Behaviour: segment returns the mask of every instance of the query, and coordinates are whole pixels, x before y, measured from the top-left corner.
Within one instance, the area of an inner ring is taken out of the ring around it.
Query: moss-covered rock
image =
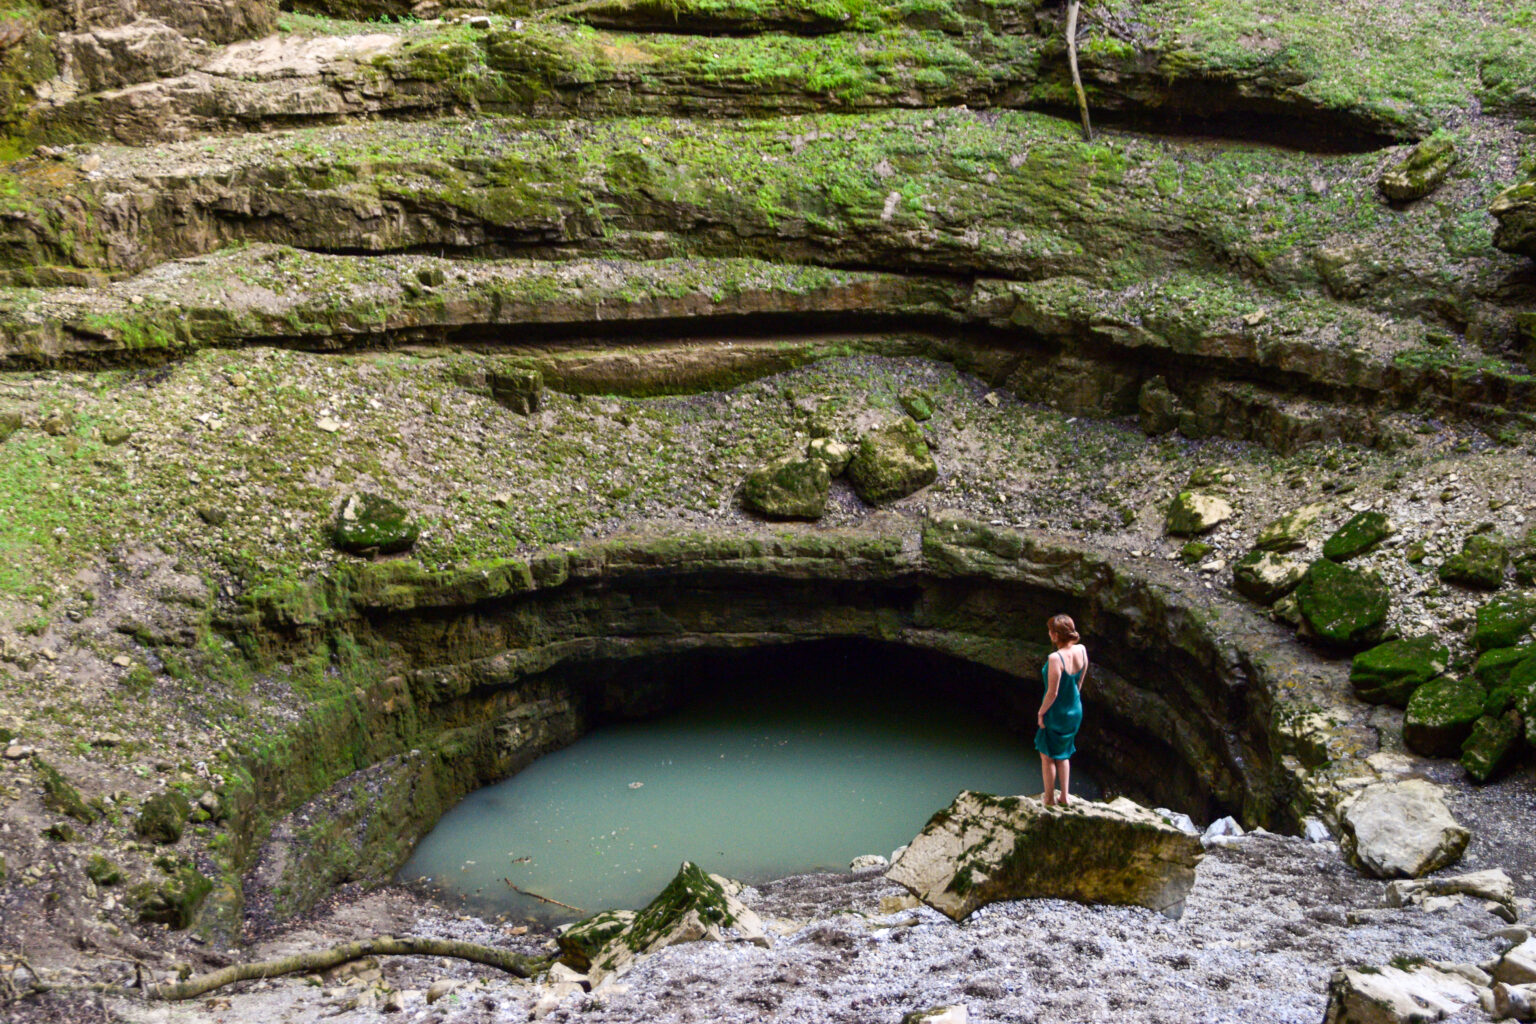
[[[1170,505],[1165,522],[1165,533],[1174,536],[1193,536],[1210,531],[1233,515],[1232,506],[1222,497],[1187,490],[1179,493]]]
[[[744,505],[751,511],[775,519],[817,519],[825,513],[831,478],[827,464],[818,459],[789,456],[773,461],[750,472],[743,485],[742,496]]]
[[[1443,677],[1426,683],[1416,690],[1408,704],[1404,722],[1404,739],[1410,749],[1430,757],[1457,757],[1475,722],[1483,715],[1486,693],[1475,681]]]
[[[1178,400],[1163,377],[1156,376],[1147,380],[1140,390],[1137,401],[1140,427],[1148,436],[1157,436],[1171,432],[1178,426],[1181,411]]]
[[[159,882],[149,881],[143,882],[129,889],[129,902],[136,908],[139,920],[145,923],[162,923],[175,930],[185,929],[192,924],[198,908],[212,889],[214,883],[191,865],[183,864],[168,872],[168,877]]]
[[[914,389],[902,393],[899,397],[899,401],[902,407],[913,420],[921,422],[931,419],[936,407],[936,403],[933,395],[926,391],[918,389]]]
[[[853,450],[847,445],[829,436],[812,438],[807,447],[807,457],[825,463],[829,474],[834,477],[841,475],[846,469],[853,455]]]
[[[1240,593],[1262,604],[1269,605],[1296,588],[1307,569],[1306,563],[1273,551],[1254,550],[1238,560],[1233,566],[1234,586]]]
[[[1348,568],[1325,558],[1312,563],[1296,589],[1298,607],[1305,625],[1317,639],[1339,646],[1358,646],[1366,644],[1380,635],[1390,608],[1390,591],[1377,573]]]
[[[41,833],[43,837],[52,841],[63,843],[73,843],[79,838],[79,833],[73,825],[67,822],[61,822],[52,824],[43,829]]]
[[[1515,646],[1531,639],[1532,626],[1536,624],[1536,594],[1518,593],[1497,597],[1477,609],[1475,626],[1471,638],[1472,647],[1480,651]]]
[[[191,805],[185,797],[173,790],[168,790],[146,799],[135,823],[135,830],[138,835],[159,844],[174,844],[180,840],[186,822],[191,812]]]
[[[101,886],[115,886],[122,882],[124,875],[121,866],[101,854],[93,854],[88,860],[85,871],[90,881]]]
[[[1512,187],[1499,194],[1489,206],[1489,211],[1499,222],[1493,238],[1494,245],[1509,252],[1517,253],[1536,258],[1536,178]]]
[[[1449,650],[1431,637],[1424,636],[1387,642],[1356,655],[1352,661],[1350,680],[1358,696],[1364,701],[1406,707],[1413,693],[1422,685],[1444,673],[1449,662]]]
[[[1536,654],[1536,645],[1527,644],[1519,647],[1496,648],[1480,654],[1473,666],[1473,676],[1483,687],[1491,692],[1506,685],[1514,668],[1522,662]]]
[[[1460,552],[1444,561],[1437,572],[1442,580],[1480,589],[1492,590],[1497,589],[1503,584],[1510,557],[1508,547],[1495,537],[1485,534],[1476,534],[1466,539]]]
[[[1507,770],[1519,754],[1523,741],[1523,723],[1521,715],[1512,708],[1497,716],[1485,715],[1477,720],[1461,749],[1461,764],[1470,776],[1478,782],[1490,781]]]
[[[66,780],[55,768],[39,759],[34,763],[43,791],[43,803],[47,809],[66,815],[88,825],[98,820],[100,814],[82,799],[77,789]]]
[[[537,369],[520,367],[507,367],[487,374],[487,381],[493,398],[500,404],[516,413],[530,415],[538,410],[544,382],[541,372]]]
[[[1356,514],[1331,535],[1324,543],[1322,551],[1325,558],[1335,561],[1343,561],[1368,551],[1395,532],[1395,527],[1384,513],[1372,510]]]
[[[637,913],[627,910],[609,910],[575,923],[557,936],[561,962],[578,971],[585,972],[589,969],[595,956],[634,921]]]
[[[1378,181],[1378,188],[1387,199],[1394,202],[1409,202],[1425,197],[1438,188],[1460,157],[1450,135],[1438,133],[1416,145],[1403,159],[1384,170]]]
[[[1254,545],[1260,550],[1283,551],[1304,547],[1311,530],[1328,507],[1322,503],[1314,503],[1299,507],[1281,516],[1265,526],[1259,534]]]
[[[408,550],[415,542],[419,534],[419,527],[404,507],[394,501],[372,493],[360,492],[348,496],[341,505],[332,532],[332,542],[338,549],[356,554],[389,554]]]
[[[919,428],[908,418],[865,432],[847,468],[848,477],[858,495],[869,504],[886,504],[907,496],[934,482],[937,477],[937,467]]]

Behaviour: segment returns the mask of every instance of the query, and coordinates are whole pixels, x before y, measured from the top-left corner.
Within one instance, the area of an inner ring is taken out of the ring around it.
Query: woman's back
[[[1079,677],[1088,664],[1088,656],[1084,645],[1077,643],[1066,649],[1057,651],[1051,655],[1051,660],[1058,662],[1064,673]]]

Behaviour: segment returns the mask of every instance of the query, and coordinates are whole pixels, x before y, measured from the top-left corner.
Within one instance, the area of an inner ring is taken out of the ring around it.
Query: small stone
[[[131,438],[133,431],[129,428],[115,424],[110,424],[101,428],[101,439],[107,446],[119,446]]]
[[[336,433],[341,429],[342,425],[339,421],[332,417],[321,417],[315,424],[319,430],[330,433]]]
[[[1309,817],[1303,820],[1302,836],[1309,843],[1314,844],[1332,841],[1332,835],[1326,825],[1317,818]]]
[[[1261,604],[1270,604],[1294,590],[1306,572],[1307,566],[1301,561],[1270,550],[1255,549],[1233,564],[1233,585],[1238,592]]]
[[[132,666],[132,659],[125,655],[120,655],[112,657],[112,665],[125,668]]]
[[[810,441],[807,447],[807,457],[821,461],[826,464],[829,474],[834,478],[843,473],[852,457],[853,449],[848,445],[829,437],[817,437]]]
[[[889,862],[886,857],[876,854],[866,854],[854,858],[850,863],[849,870],[853,872],[858,872],[885,868],[889,866]]]
[[[936,407],[935,399],[929,392],[917,389],[901,393],[898,400],[901,406],[913,420],[920,422],[926,421],[932,417]]]
[[[998,407],[1000,399],[998,395],[994,392],[988,392],[983,397],[983,401],[987,403],[990,406],[995,408]]]
[[[440,979],[435,981],[427,988],[425,996],[426,1003],[430,1005],[435,1003],[461,986],[463,982],[453,979]]]
[[[484,16],[474,16],[469,18],[467,23],[470,28],[475,29],[483,30],[491,28],[492,24],[491,18]]]
[[[909,1012],[903,1016],[901,1024],[968,1024],[968,1008],[964,1005],[950,1005]]]
[[[332,530],[333,544],[340,550],[358,554],[376,553],[389,554],[407,550],[414,544],[419,534],[419,527],[404,507],[382,496],[359,491],[347,497],[342,503]]]
[[[1383,196],[1393,202],[1403,203],[1423,198],[1437,189],[1460,158],[1451,135],[1438,133],[1416,144],[1403,159],[1384,170],[1378,180],[1378,187]]]

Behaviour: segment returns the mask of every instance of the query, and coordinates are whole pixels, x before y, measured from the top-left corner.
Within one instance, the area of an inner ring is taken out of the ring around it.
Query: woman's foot
[[[1054,802],[1050,794],[1042,793],[1039,799],[1044,806],[1049,807],[1054,806]]]

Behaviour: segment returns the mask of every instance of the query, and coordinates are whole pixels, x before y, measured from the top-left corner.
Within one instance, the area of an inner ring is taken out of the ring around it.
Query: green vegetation
[[[1384,703],[1406,708],[1413,693],[1423,684],[1444,673],[1449,663],[1449,650],[1431,636],[1391,641],[1357,654],[1352,661],[1350,680],[1360,698],[1371,703]]]

